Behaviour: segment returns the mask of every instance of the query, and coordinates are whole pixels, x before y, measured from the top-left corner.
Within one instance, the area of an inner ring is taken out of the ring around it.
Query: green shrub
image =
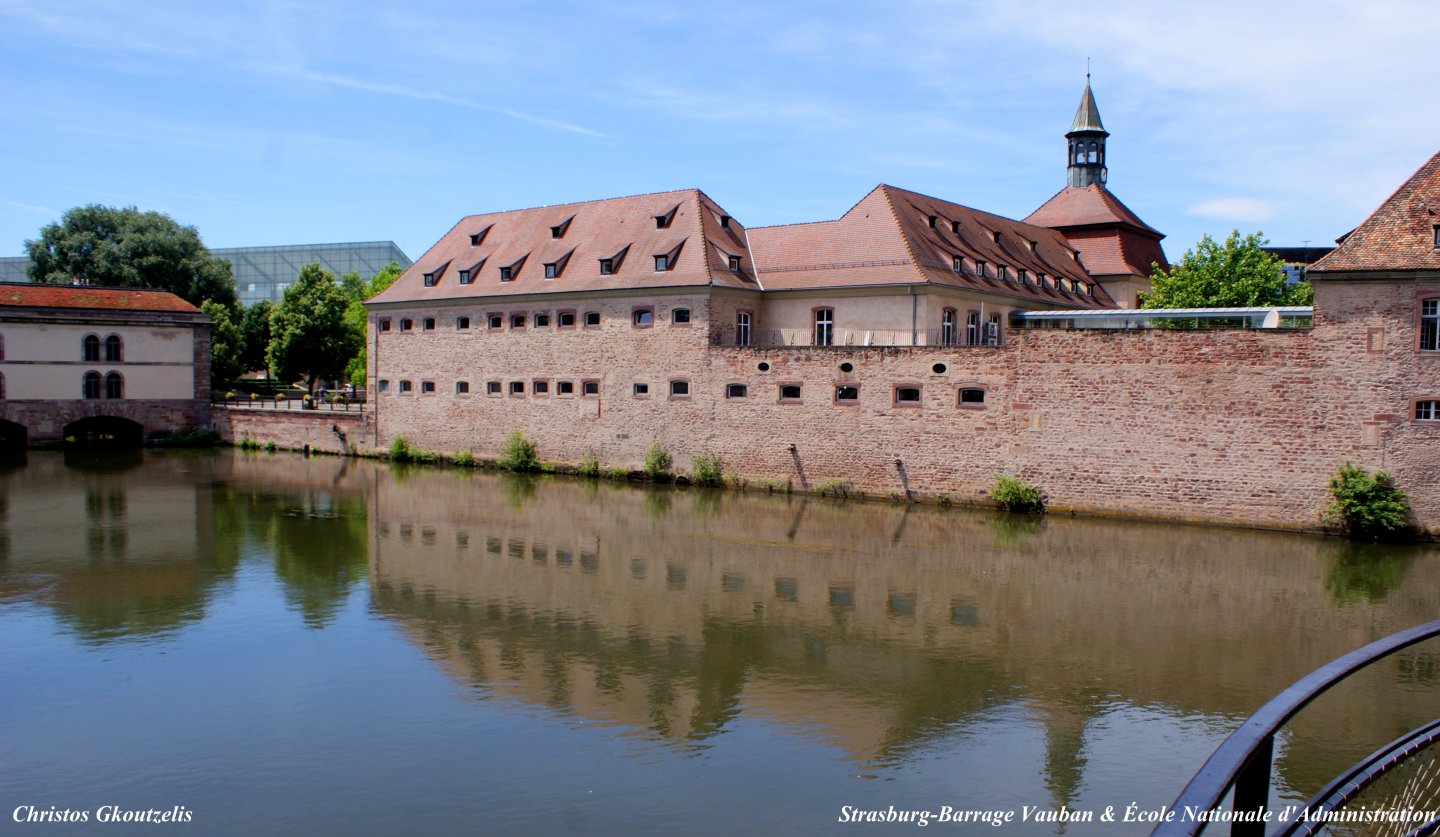
[[[652,479],[661,479],[666,477],[669,473],[672,463],[671,455],[656,440],[645,454],[643,462],[643,472]]]
[[[269,453],[275,453],[278,447],[274,441],[268,441],[264,443],[264,450]]]
[[[722,459],[716,454],[706,451],[692,457],[692,465],[689,476],[693,483],[703,486],[722,486],[724,482]]]
[[[828,478],[815,483],[814,490],[823,496],[848,497],[851,489],[851,485],[839,478]]]
[[[243,436],[235,445],[242,450],[258,450],[261,446],[259,442],[247,436]]]
[[[583,455],[577,471],[579,475],[590,477],[599,477],[601,470],[597,459],[592,453],[588,452]]]
[[[997,474],[995,482],[988,494],[1003,510],[1015,512],[1044,512],[1044,497],[1039,489],[1017,478]]]
[[[472,468],[476,466],[477,462],[473,452],[468,450],[452,455],[451,460],[452,464],[458,467]]]
[[[507,437],[502,449],[502,455],[498,465],[504,469],[515,472],[534,472],[540,470],[540,463],[537,456],[536,443],[527,437],[522,430],[516,429]]]
[[[409,445],[403,436],[395,436],[389,449],[389,457],[391,461],[399,463],[406,463],[415,461],[417,458],[417,451]]]
[[[1382,471],[1371,474],[1364,469],[1347,462],[1331,475],[1328,486],[1334,502],[1322,513],[1322,520],[1339,523],[1349,536],[1356,539],[1375,540],[1395,539],[1408,533],[1409,527],[1407,520],[1410,511],[1407,494],[1396,486],[1391,476]]]

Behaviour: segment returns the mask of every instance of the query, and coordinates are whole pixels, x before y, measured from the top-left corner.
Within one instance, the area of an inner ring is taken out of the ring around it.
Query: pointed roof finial
[[[1085,131],[1106,133],[1096,105],[1090,84],[1089,60],[1087,57],[1087,64],[1086,85],[1069,133]]]

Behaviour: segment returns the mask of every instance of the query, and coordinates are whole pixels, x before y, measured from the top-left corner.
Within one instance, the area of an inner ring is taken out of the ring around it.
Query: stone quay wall
[[[714,452],[732,475],[813,490],[839,483],[867,493],[983,502],[996,474],[1014,475],[1043,488],[1053,510],[1300,529],[1319,527],[1330,473],[1345,462],[1389,470],[1411,495],[1418,522],[1434,534],[1440,525],[1440,423],[1413,421],[1415,398],[1440,398],[1440,361],[1416,352],[1416,299],[1440,292],[1440,283],[1327,282],[1318,284],[1316,325],[1311,330],[1012,330],[1002,347],[843,348],[737,348],[710,346],[711,298],[687,299],[694,323],[672,328],[658,304],[653,328],[631,326],[632,300],[580,302],[574,307],[602,309],[602,326],[570,330],[446,329],[452,309],[438,310],[440,329],[381,335],[370,380],[388,379],[391,391],[371,394],[377,416],[362,447],[383,449],[399,434],[420,448],[496,457],[507,434],[518,428],[537,441],[541,459],[574,464],[590,453],[605,467],[638,468],[654,442],[669,450],[680,472],[700,453]],[[961,390],[984,390],[983,405],[961,402]],[[854,403],[836,400],[839,386],[859,388]],[[900,388],[920,390],[918,403],[904,403]],[[599,395],[584,396],[583,382],[598,381]],[[783,387],[799,385],[800,398],[782,397]],[[729,397],[732,384],[745,387],[744,397]],[[417,304],[414,317],[431,315]]]
[[[321,410],[280,410],[216,405],[213,409],[214,430],[224,439],[234,443],[249,440],[261,445],[272,443],[278,448],[314,451],[339,455],[348,454],[351,444],[360,450],[368,450],[367,415],[359,412],[333,412]]]

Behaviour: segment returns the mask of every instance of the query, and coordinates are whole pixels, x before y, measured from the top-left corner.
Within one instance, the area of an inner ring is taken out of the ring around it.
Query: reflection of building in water
[[[983,514],[685,491],[644,492],[570,482],[539,485],[475,475],[468,485],[449,474],[409,475],[403,483],[378,482],[371,559],[373,600],[461,681],[494,693],[679,740],[704,740],[739,712],[815,729],[858,758],[888,760],[1005,705],[1024,705],[1046,727],[1048,782],[1058,802],[1067,799],[1081,778],[1086,724],[1119,702],[1178,716],[1243,716],[1309,669],[1365,642],[1429,617],[1440,565],[1396,557],[1395,589],[1342,593],[1324,568],[1345,565],[1341,542],[1262,533],[1060,520],[1017,524]],[[1359,745],[1389,739],[1389,721],[1355,709],[1373,704],[1385,683],[1377,681],[1341,700],[1319,706],[1296,727],[1289,751],[1339,768],[1338,756],[1308,743],[1306,727],[1349,724]],[[1424,716],[1429,698],[1419,692],[1398,698]]]

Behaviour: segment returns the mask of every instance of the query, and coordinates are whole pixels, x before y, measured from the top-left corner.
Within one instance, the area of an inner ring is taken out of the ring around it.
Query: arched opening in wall
[[[97,416],[78,420],[65,426],[62,434],[67,446],[89,449],[140,448],[143,441],[143,427],[140,423],[124,418],[109,416]]]
[[[0,420],[0,453],[11,453],[25,450],[28,442],[28,429],[23,425],[6,420]]]

